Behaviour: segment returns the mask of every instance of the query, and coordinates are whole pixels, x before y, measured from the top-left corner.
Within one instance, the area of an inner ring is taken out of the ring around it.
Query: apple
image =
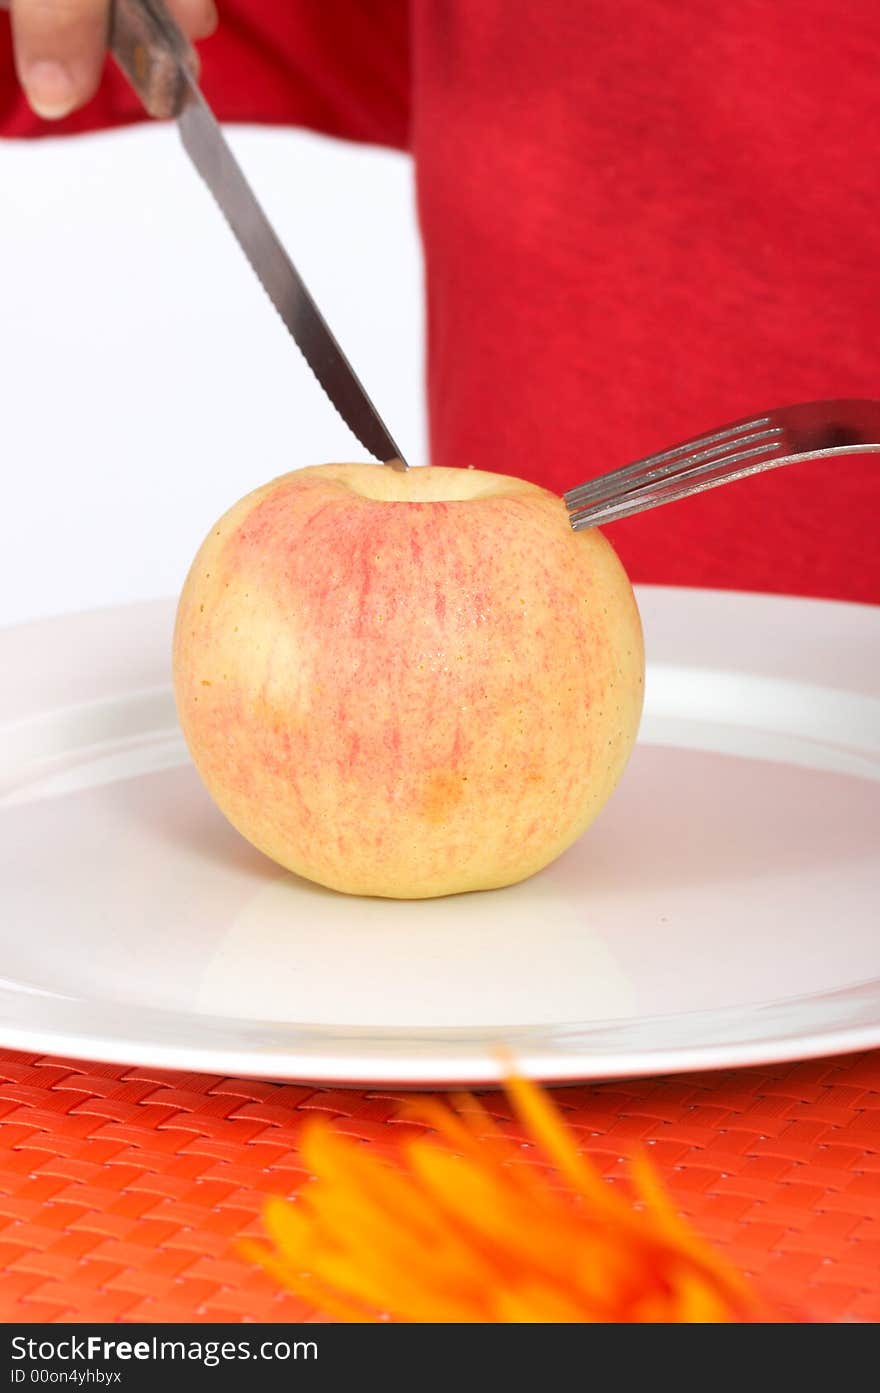
[[[562,500],[533,483],[470,469],[419,467],[403,473],[373,464],[325,464],[289,473],[245,496],[216,523],[196,556],[182,592],[174,635],[174,686],[180,721],[198,771],[219,808],[249,841],[287,869],[340,892],[413,899],[504,886],[533,875],[563,852],[595,818],[617,783],[634,743],[642,707],[644,664],[641,624],[630,583],[611,546],[598,531],[572,532]]]

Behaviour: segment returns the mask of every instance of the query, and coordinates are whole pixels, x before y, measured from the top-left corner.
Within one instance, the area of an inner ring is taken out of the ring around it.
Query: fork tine
[[[613,521],[793,462],[880,452],[880,400],[850,399],[807,402],[779,408],[762,416],[754,416],[637,461],[570,489],[564,497],[573,531]]]
[[[773,427],[750,433],[711,447],[679,456],[666,463],[642,471],[640,461],[637,468],[629,466],[629,471],[620,471],[594,479],[565,495],[568,508],[583,506],[587,503],[598,503],[606,497],[618,498],[646,485],[660,482],[671,477],[686,477],[703,469],[707,470],[741,458],[743,447],[750,446],[781,450],[781,438],[784,433],[781,427]]]
[[[571,510],[570,523],[575,531],[613,521],[729,483],[788,462],[791,456],[773,456],[759,460],[754,457],[767,454],[772,446],[761,445],[691,468],[685,468],[661,481],[659,488],[648,482],[638,483],[615,495],[612,501],[605,503],[599,502]],[[756,460],[742,469],[730,468],[750,459]],[[676,487],[685,479],[690,480],[681,487]]]
[[[669,474],[683,461],[683,457],[709,457],[703,453],[710,450],[718,455],[753,440],[771,436],[777,437],[783,434],[782,428],[773,424],[770,417],[750,419],[721,431],[695,438],[670,449],[645,457],[573,488],[564,495],[567,507],[579,506],[595,494],[617,491],[618,486],[635,477],[658,472],[656,477],[663,477],[661,470]]]

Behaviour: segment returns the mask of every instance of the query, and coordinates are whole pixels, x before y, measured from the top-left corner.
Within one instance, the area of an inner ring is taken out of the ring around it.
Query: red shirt
[[[873,0],[742,0],[720,7],[703,0],[531,0],[226,0],[217,35],[201,46],[205,94],[223,120],[305,125],[333,135],[405,148],[414,154],[427,275],[428,381],[432,460],[525,475],[560,492],[596,473],[733,419],[786,403],[822,397],[880,397],[880,6]],[[880,600],[880,456],[797,465],[614,525],[608,532],[634,579]],[[136,97],[113,69],[95,101],[59,128],[71,132],[142,119]],[[59,132],[32,117],[15,85],[6,25],[0,34],[0,133],[11,136]]]

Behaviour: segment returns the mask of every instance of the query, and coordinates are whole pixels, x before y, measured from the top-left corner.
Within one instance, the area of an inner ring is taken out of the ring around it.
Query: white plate
[[[252,850],[215,811],[187,759],[167,684],[172,605],[164,601],[37,623],[0,631],[0,1044],[29,1050],[261,1077],[415,1085],[496,1080],[501,1041],[533,1076],[562,1080],[688,1070],[840,1052],[880,1044],[880,608],[773,597],[647,588],[640,593],[649,659],[646,711],[639,744],[617,794],[592,830],[553,866],[524,884],[501,891],[417,903],[350,899],[296,880]]]

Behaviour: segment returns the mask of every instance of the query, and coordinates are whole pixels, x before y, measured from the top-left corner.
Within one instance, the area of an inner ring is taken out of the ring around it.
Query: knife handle
[[[198,71],[198,61],[195,53],[161,0],[113,0],[108,45],[116,61],[130,81],[149,115],[156,118],[172,118],[178,116],[185,105],[188,89],[185,73],[187,69],[195,76]]]
[[[198,60],[196,54],[161,0],[114,0],[110,14],[108,46],[116,61],[131,83],[149,115],[158,118],[173,118],[180,114],[187,97],[186,69],[195,77],[198,73]],[[10,0],[0,0],[0,10],[10,8]]]

